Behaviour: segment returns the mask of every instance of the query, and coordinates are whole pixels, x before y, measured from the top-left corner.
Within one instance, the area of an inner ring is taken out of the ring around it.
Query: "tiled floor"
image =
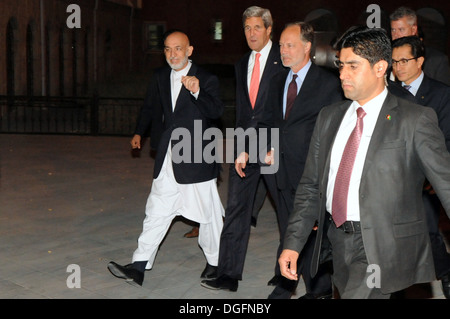
[[[146,272],[143,288],[136,288],[112,276],[106,267],[110,260],[125,264],[129,262],[141,230],[145,204],[151,185],[153,159],[149,157],[148,142],[138,157],[132,157],[129,148],[129,139],[125,137],[51,136],[39,135],[0,135],[1,166],[0,211],[0,299],[178,299],[266,299],[272,290],[266,283],[272,277],[278,238],[278,234],[274,210],[268,200],[264,205],[256,228],[252,230],[243,277],[237,292],[213,291],[200,286],[200,275],[206,261],[195,239],[184,238],[183,234],[191,230],[191,226],[180,218],[175,221],[161,246],[153,269]],[[419,285],[411,289],[409,295],[415,298],[443,298],[439,281],[424,285]],[[226,204],[227,174],[223,174],[219,189],[222,200]],[[296,297],[303,295],[305,291],[301,280]],[[81,288],[69,288],[78,282]],[[72,267],[80,267],[74,273]]]

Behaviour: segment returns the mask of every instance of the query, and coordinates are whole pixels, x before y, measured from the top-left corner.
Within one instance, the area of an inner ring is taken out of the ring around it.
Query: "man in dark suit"
[[[392,44],[393,50],[392,56],[393,64],[393,68],[401,85],[407,89],[415,99],[416,103],[425,106],[431,107],[436,111],[438,118],[439,126],[443,132],[445,137],[447,149],[450,150],[450,87],[427,76],[422,70],[423,63],[425,62],[425,50],[421,40],[416,36],[408,36],[394,40]],[[441,208],[439,200],[429,184],[426,184],[423,192],[423,196],[430,236],[437,279],[441,281],[445,297],[450,299],[450,255],[447,251],[446,246],[438,227]]]
[[[407,7],[398,7],[390,16],[391,36],[393,40],[407,36],[419,36],[419,28],[417,22],[417,16],[414,10]],[[450,69],[448,57],[443,53],[431,47],[426,47],[425,52],[425,62],[423,66],[423,70],[425,74],[434,79],[442,82],[450,86]]]
[[[263,119],[259,126],[263,128],[277,128],[279,132],[279,145],[270,152],[269,157],[273,157],[273,152],[279,152],[279,168],[275,174],[278,191],[278,217],[282,239],[284,238],[289,215],[292,210],[295,191],[302,175],[311,136],[317,116],[322,107],[344,99],[339,80],[336,75],[312,63],[310,54],[314,41],[314,30],[310,24],[303,22],[287,24],[280,37],[280,52],[283,65],[288,68],[273,77],[270,89],[271,94],[267,102]],[[314,246],[316,231],[311,228],[311,234],[298,267],[306,286],[306,295],[300,297],[313,299],[331,297],[332,289],[330,274],[324,266],[318,275],[312,278],[309,271],[311,252]],[[273,299],[283,299],[290,298],[298,282],[284,279],[280,282],[268,298]],[[290,98],[289,89],[291,81],[295,85],[294,94],[292,100]],[[278,258],[281,253],[283,243],[281,239],[277,254]],[[276,270],[277,275],[281,276],[279,266]]]
[[[337,43],[341,84],[345,95],[350,101],[337,103],[322,109],[317,119],[302,177],[296,192],[293,211],[290,217],[282,254],[279,260],[282,274],[292,280],[297,279],[297,259],[309,236],[311,228],[317,223],[317,234],[311,272],[315,275],[320,259],[331,251],[333,263],[333,281],[341,298],[389,298],[391,293],[417,283],[434,281],[435,277],[432,254],[425,213],[421,194],[424,181],[428,179],[433,186],[448,214],[450,214],[450,155],[447,151],[443,134],[439,128],[436,114],[433,109],[414,104],[389,94],[385,86],[385,77],[391,63],[391,42],[384,30],[358,27],[347,31]]]
[[[216,181],[219,171],[219,163],[204,160],[203,149],[212,141],[203,141],[203,133],[210,127],[214,119],[218,119],[222,114],[224,106],[219,97],[219,83],[217,77],[200,68],[189,60],[193,50],[187,35],[180,31],[175,30],[167,33],[164,40],[164,52],[168,65],[155,71],[151,81],[150,93],[142,109],[134,136],[131,141],[132,149],[141,148],[141,138],[156,115],[163,125],[163,131],[160,137],[155,161],[152,188],[147,202],[143,229],[138,241],[138,247],[133,254],[132,263],[125,266],[110,261],[108,268],[114,276],[121,278],[132,284],[141,286],[144,278],[144,270],[152,268],[159,247],[174,217],[181,215],[200,224],[198,243],[206,257],[207,263],[201,277],[206,278],[215,278],[217,270],[220,233],[223,225],[222,218],[224,211],[218,192]],[[199,127],[202,134],[198,134]]]
[[[270,39],[273,23],[270,11],[253,5],[243,12],[243,25],[247,43],[251,51],[246,54],[235,64],[236,82],[236,129],[250,130],[255,129],[264,111],[264,104],[270,92],[268,89],[273,75],[283,69],[278,48]],[[273,175],[264,175],[260,174],[261,166],[257,163],[248,163],[245,172],[245,178],[241,177],[236,173],[235,164],[230,164],[228,198],[223,229],[221,234],[219,260],[218,278],[214,280],[204,280],[201,284],[204,288],[215,289],[223,289],[233,291],[238,290],[238,280],[242,280],[242,276],[247,248],[250,234],[253,205],[258,182],[263,178],[270,193],[276,192]],[[235,163],[246,161],[236,144]],[[252,78],[257,78],[259,85],[253,86]]]

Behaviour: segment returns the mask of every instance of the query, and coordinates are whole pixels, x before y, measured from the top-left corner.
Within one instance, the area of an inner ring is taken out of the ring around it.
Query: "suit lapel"
[[[352,103],[353,102],[348,100],[343,103],[337,106],[336,107],[336,112],[332,114],[332,116],[326,120],[330,121],[328,126],[326,130],[326,134],[324,138],[325,142],[325,147],[328,153],[327,152],[326,160],[324,164],[324,173],[322,179],[322,184],[326,189],[328,182],[329,168],[330,170],[331,153],[335,140],[337,132],[341,124],[343,118],[346,112]]]
[[[303,95],[304,96],[308,94],[312,89],[314,85],[317,85],[316,81],[315,81],[317,77],[317,68],[318,67],[313,64],[311,64],[310,68],[307,73],[300,89],[299,93],[297,97],[298,97],[299,95],[301,100]]]
[[[277,48],[273,44],[272,47],[270,51],[267,59],[266,64],[261,77],[261,81],[259,86],[257,98],[256,102],[262,93],[266,90],[267,90],[270,85],[271,79],[270,75],[272,74],[273,76],[275,70],[279,67],[278,65],[278,61],[276,52]]]
[[[423,101],[427,101],[429,96],[428,97],[430,85],[428,78],[424,73],[424,77],[420,86],[415,96],[415,98],[418,104],[425,105],[425,102]]]
[[[397,101],[395,97],[389,93],[386,98],[381,109],[373,132],[367,153],[362,174],[363,178],[372,164],[376,154],[378,150],[382,143],[385,139],[387,132],[389,132],[389,127],[395,123],[397,116]]]
[[[190,92],[182,85],[177,99],[176,102],[173,112],[179,112],[183,107],[184,101],[188,100]],[[196,65],[192,64],[190,69],[187,74],[187,76],[195,76],[197,72],[197,68]]]
[[[283,125],[285,124],[283,108],[284,106],[284,90],[286,79],[290,71],[290,69],[286,69],[278,74],[276,78],[273,78],[273,81],[278,84],[277,91],[275,92],[279,92],[278,97],[276,108],[276,117],[281,120],[282,120]]]
[[[251,106],[249,94],[248,79],[248,65],[251,52],[251,51],[247,53],[245,58],[243,59],[243,63],[240,65],[242,77],[241,78],[242,81],[240,86],[247,89],[244,90],[247,102],[247,105]]]
[[[171,69],[167,66],[161,74],[159,81],[161,98],[163,107],[170,107],[170,112],[172,107],[171,94],[171,83],[170,79]]]
[[[295,118],[299,116],[299,112],[303,113],[304,112],[310,112],[304,108],[304,101],[312,94],[317,94],[317,90],[313,87],[318,84],[316,80],[318,75],[316,67],[313,63],[309,69],[302,84],[298,94],[294,102],[294,104],[289,117],[285,122],[289,123],[289,119]],[[296,114],[296,116],[293,115]]]

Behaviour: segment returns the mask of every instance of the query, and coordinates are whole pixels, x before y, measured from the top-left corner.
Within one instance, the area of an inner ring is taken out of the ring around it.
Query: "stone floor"
[[[266,299],[272,290],[266,283],[272,277],[278,238],[278,234],[274,210],[267,199],[261,211],[257,226],[252,229],[243,277],[237,292],[213,291],[200,286],[200,274],[205,265],[205,259],[195,239],[184,238],[183,234],[191,230],[190,222],[182,219],[176,219],[161,246],[153,269],[146,272],[143,288],[136,288],[112,276],[107,269],[107,263],[111,260],[124,264],[130,262],[143,221],[145,204],[151,185],[153,162],[149,155],[148,142],[137,157],[130,152],[128,137],[108,137],[0,134],[1,165],[0,196],[0,299],[240,299]],[[414,286],[408,290],[407,297],[425,299],[443,299],[440,281],[428,284]],[[226,202],[227,174],[223,174],[219,189],[224,206]],[[306,293],[302,280],[293,299]]]

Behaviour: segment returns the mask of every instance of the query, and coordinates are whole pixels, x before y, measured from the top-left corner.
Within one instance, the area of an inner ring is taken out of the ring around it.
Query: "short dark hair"
[[[412,54],[414,58],[423,57],[425,57],[425,48],[422,41],[421,40],[418,36],[405,36],[407,37],[402,37],[397,39],[392,42],[392,49],[406,45],[410,46],[411,50],[411,54]]]
[[[388,69],[392,63],[392,51],[390,39],[385,30],[381,28],[369,28],[365,26],[355,26],[348,29],[338,40],[334,46],[335,50],[339,51],[345,48],[353,48],[354,53],[368,60],[371,66],[383,59],[388,63]]]

